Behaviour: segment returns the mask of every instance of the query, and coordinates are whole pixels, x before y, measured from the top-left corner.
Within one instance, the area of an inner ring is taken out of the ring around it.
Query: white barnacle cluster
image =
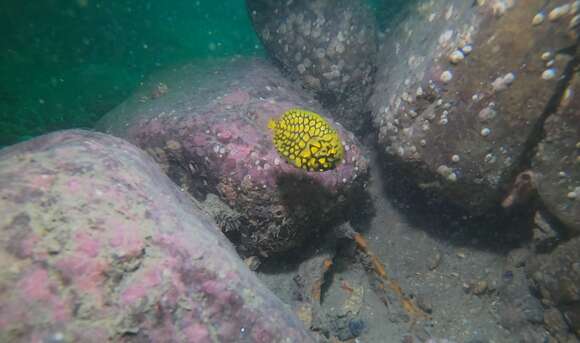
[[[544,63],[546,68],[543,72],[541,76],[542,79],[546,80],[550,80],[555,78],[557,73],[556,69],[553,66],[555,62],[553,53],[550,51],[544,51],[540,56],[541,59]]]
[[[495,109],[495,103],[491,102],[484,108],[478,113],[478,117],[481,122],[488,122],[492,120],[497,116],[497,112]]]
[[[571,38],[574,40],[578,39],[580,32],[580,0],[576,0],[555,7],[550,10],[547,15],[548,20],[553,23],[561,22],[566,19],[569,18],[567,29]],[[532,19],[532,25],[537,26],[542,25],[546,20],[546,15],[542,12],[535,15]]]
[[[482,0],[477,2],[481,6],[489,2],[489,5],[492,11],[495,16],[500,17],[504,15],[508,9],[512,8],[514,5],[515,0],[496,0],[488,1]]]
[[[462,62],[473,50],[473,46],[467,42],[471,39],[470,38],[466,38],[464,39],[468,41],[464,41],[460,43],[460,47],[454,50],[449,54],[448,58],[450,63],[456,65]]]
[[[453,182],[457,181],[457,174],[453,171],[454,170],[446,165],[440,165],[437,169],[437,173],[439,174],[448,180],[448,181]]]
[[[213,152],[220,158],[222,158],[225,154],[227,151],[225,147],[220,145],[221,144],[215,144],[213,148]]]
[[[492,88],[494,92],[497,92],[502,91],[506,89],[513,83],[515,79],[515,75],[511,72],[506,74],[495,79],[492,83]]]

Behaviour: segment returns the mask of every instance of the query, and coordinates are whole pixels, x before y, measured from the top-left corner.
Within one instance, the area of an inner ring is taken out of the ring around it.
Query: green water
[[[132,0],[102,1],[90,0],[44,0],[38,1],[4,0],[0,14],[0,28],[2,35],[0,42],[0,147],[16,143],[47,132],[71,128],[91,128],[99,118],[126,98],[145,77],[155,70],[173,64],[194,59],[241,55],[266,55],[248,18],[244,0],[176,0],[167,2]],[[369,0],[382,26],[409,0]]]
[[[123,100],[153,70],[186,60],[239,54],[248,55],[262,53],[262,48],[251,26],[243,0],[215,1],[176,0],[168,2],[129,0],[120,1],[62,0],[21,1],[3,1],[0,17],[0,29],[3,34],[0,44],[0,146],[12,144],[46,132],[69,128],[90,128],[98,118]]]

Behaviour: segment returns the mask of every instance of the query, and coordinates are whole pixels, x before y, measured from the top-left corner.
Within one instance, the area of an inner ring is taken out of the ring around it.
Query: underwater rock
[[[99,129],[127,139],[152,155],[175,183],[201,201],[209,193],[217,194],[223,202],[239,213],[239,217],[228,215],[240,222],[239,232],[227,232],[243,256],[257,255],[266,256],[299,246],[308,237],[313,237],[322,230],[347,219],[349,207],[355,202],[353,195],[359,194],[367,176],[368,163],[353,135],[336,123],[329,121],[341,137],[345,155],[343,160],[336,168],[323,172],[307,172],[287,163],[274,147],[268,121],[295,107],[311,110],[325,116],[317,102],[305,95],[270,64],[258,59],[230,59],[221,61],[183,65],[157,73],[129,99],[105,116],[98,125]],[[169,89],[163,96],[152,99],[146,96],[161,82]]]
[[[532,19],[539,13],[544,13],[570,1],[551,1],[547,6],[544,0],[482,1],[443,0],[418,3],[386,37],[378,58],[379,63],[371,102],[374,124],[378,132],[378,142],[385,152],[384,160],[397,165],[417,184],[429,185],[436,194],[443,195],[475,214],[481,214],[498,205],[515,178],[529,163],[530,151],[541,138],[540,126],[547,117],[556,111],[574,65],[574,50],[578,43],[569,33],[569,23],[574,15],[568,14],[555,21],[547,21],[533,26]],[[547,69],[552,77],[543,77]]]
[[[576,72],[564,92],[557,112],[551,115],[544,124],[545,136],[538,146],[536,154],[532,161],[532,165],[538,176],[538,194],[548,210],[566,227],[571,235],[580,235],[580,73]]]
[[[507,256],[503,274],[498,283],[497,291],[499,296],[498,306],[499,324],[510,331],[512,340],[517,341],[535,343],[541,343],[546,341],[545,331],[541,325],[544,319],[544,314],[541,302],[538,300],[530,290],[530,283],[526,275],[525,268],[525,259],[530,253],[524,249],[516,249]]]
[[[244,265],[231,245],[216,226],[188,196],[177,188],[150,157],[134,146],[120,139],[95,132],[72,130],[47,135],[0,150],[0,304],[0,342],[103,342],[112,341],[271,342],[276,337],[283,337],[292,342],[313,341],[302,324]]]
[[[317,99],[328,109],[331,116],[349,129],[360,134],[370,121],[367,101],[371,93],[377,47],[375,16],[362,0],[303,0],[289,1],[267,0],[246,0],[254,27],[269,54],[293,80],[299,80],[304,87],[314,93]]]
[[[538,210],[534,215],[534,220],[532,231],[533,245],[535,253],[543,253],[551,251],[563,238],[561,233],[554,228],[558,227],[548,219],[550,217],[542,210]]]
[[[544,305],[558,308],[573,332],[580,338],[580,237],[576,237],[565,243],[561,244],[548,254],[537,255],[533,261],[526,270],[528,277],[535,287]]]
[[[549,308],[544,311],[544,320],[545,326],[548,332],[554,337],[556,342],[579,342],[579,338],[574,338],[574,335],[570,331],[570,329],[565,319],[562,314],[558,309],[554,308]]]
[[[324,251],[306,260],[300,264],[298,272],[294,279],[297,286],[297,292],[300,296],[300,299],[314,306],[315,311],[320,304],[322,295],[322,290],[327,274],[333,263],[332,260],[333,256],[331,251]]]

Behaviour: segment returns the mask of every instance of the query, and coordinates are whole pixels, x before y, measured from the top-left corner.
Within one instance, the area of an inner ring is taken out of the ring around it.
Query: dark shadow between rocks
[[[380,176],[384,182],[384,193],[393,206],[397,208],[413,226],[420,228],[429,234],[455,245],[468,245],[474,248],[499,252],[506,252],[514,248],[521,246],[523,242],[529,242],[532,237],[533,217],[536,210],[542,206],[536,197],[527,203],[507,210],[501,207],[501,199],[497,199],[497,206],[488,210],[482,215],[474,216],[448,198],[438,193],[436,189],[422,188],[406,175],[412,175],[411,169],[420,167],[402,163],[395,158],[383,153],[374,160],[380,160],[379,166]],[[559,81],[557,89],[547,105],[533,132],[525,145],[525,151],[517,162],[518,167],[513,169],[512,173],[502,176],[507,180],[515,180],[518,174],[531,168],[531,161],[535,153],[537,145],[544,137],[543,124],[548,117],[557,111],[566,88],[570,82],[574,70],[579,64],[578,58],[574,58],[566,67],[565,76]],[[560,52],[574,56],[576,48],[570,48]],[[375,147],[374,151],[382,151],[381,147]],[[556,218],[551,218],[553,222],[558,222]],[[471,244],[475,240],[478,244]]]
[[[414,175],[409,170],[415,166],[402,163],[385,154],[376,154],[372,163],[378,171],[376,177],[380,177],[383,182],[382,194],[404,217],[407,222],[413,227],[422,230],[441,241],[445,241],[453,245],[462,246],[499,253],[505,253],[531,239],[534,209],[538,206],[533,202],[526,206],[516,207],[508,211],[500,206],[500,198],[497,206],[489,210],[483,215],[475,216],[435,190],[427,187],[422,188],[407,175]],[[379,147],[374,151],[381,151]]]
[[[296,270],[301,263],[325,251],[334,255],[337,247],[337,241],[341,238],[332,230],[342,223],[358,218],[357,220],[364,220],[374,215],[374,210],[369,194],[365,191],[362,182],[356,182],[345,192],[334,193],[325,188],[321,183],[304,175],[286,174],[280,174],[276,180],[282,200],[287,211],[289,220],[298,223],[305,223],[306,227],[299,231],[304,232],[301,245],[289,251],[270,256],[260,267],[260,272],[271,274]]]

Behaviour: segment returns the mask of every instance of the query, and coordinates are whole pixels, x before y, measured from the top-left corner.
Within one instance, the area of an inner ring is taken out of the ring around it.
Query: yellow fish
[[[286,111],[279,120],[270,119],[268,127],[273,130],[273,142],[279,154],[283,156],[287,161],[297,167],[310,171],[324,171],[332,169],[336,167],[344,157],[344,151],[340,137],[335,129],[322,117],[316,113],[307,111],[302,109],[295,108]]]

